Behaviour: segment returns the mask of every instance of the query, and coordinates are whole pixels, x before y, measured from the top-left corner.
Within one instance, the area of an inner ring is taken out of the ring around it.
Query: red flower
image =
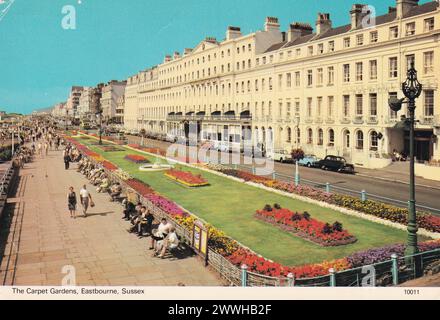
[[[269,223],[273,223],[284,230],[294,233],[299,236],[315,242],[321,245],[326,246],[344,245],[355,242],[356,238],[349,233],[348,231],[344,230],[339,231],[332,227],[327,226],[326,223],[310,218],[305,218],[302,214],[296,213],[284,208],[278,209],[273,208],[271,211],[259,210],[256,213],[256,217],[261,219]]]
[[[148,185],[139,180],[133,178],[126,181],[127,185],[129,186],[141,195],[145,197],[147,197],[149,194],[154,193],[154,190]]]
[[[182,171],[180,171],[173,169],[166,171],[166,176],[173,178],[182,183],[192,186],[200,186],[205,185],[209,182],[200,175],[195,175],[190,172]]]
[[[135,155],[131,154],[132,155],[126,155],[124,159],[138,164],[141,163],[148,163],[149,161],[148,159],[144,157],[139,155]]]
[[[105,169],[112,171],[116,171],[118,168],[117,166],[110,162],[106,160],[104,160],[102,164]]]

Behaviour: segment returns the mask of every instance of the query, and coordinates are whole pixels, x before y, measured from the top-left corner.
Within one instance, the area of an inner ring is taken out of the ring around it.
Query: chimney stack
[[[317,35],[320,35],[325,33],[331,29],[332,27],[332,22],[330,19],[330,14],[328,13],[318,13],[318,17],[316,23],[316,31]]]
[[[185,56],[189,54],[194,50],[190,48],[185,48],[184,51],[184,56]]]
[[[268,17],[266,18],[265,27],[265,31],[279,31],[280,29],[280,25],[278,19],[279,18],[273,17]]]
[[[313,32],[313,28],[309,25],[311,24],[304,23],[294,22],[296,23],[290,24],[288,33],[287,34],[287,40],[288,42],[292,42],[303,36],[312,34]]]
[[[240,27],[229,26],[227,29],[226,36],[226,40],[230,40],[241,37],[242,36],[241,29]]]
[[[180,53],[176,51],[175,53],[174,51],[174,54],[173,59],[176,60],[180,58]]]
[[[170,55],[166,55],[164,59],[164,63],[170,62],[171,60],[171,56]]]
[[[356,29],[361,25],[362,21],[362,19],[368,15],[370,13],[368,9],[368,6],[363,4],[353,4],[351,12],[350,10],[351,18],[351,30]]]
[[[398,19],[404,18],[413,8],[414,7],[418,5],[419,0],[396,0],[397,18]]]

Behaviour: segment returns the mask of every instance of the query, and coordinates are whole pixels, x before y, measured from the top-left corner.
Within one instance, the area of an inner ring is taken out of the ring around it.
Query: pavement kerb
[[[404,181],[388,178],[381,177],[364,174],[360,174],[356,173],[356,176],[364,177],[369,178],[381,180],[390,182],[403,184],[408,185],[409,185],[409,183]],[[440,191],[440,187],[435,186],[431,186],[422,184],[417,184],[416,182],[416,187],[420,187],[432,189]]]

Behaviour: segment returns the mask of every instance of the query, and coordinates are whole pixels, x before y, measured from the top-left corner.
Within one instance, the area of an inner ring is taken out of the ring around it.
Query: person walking
[[[90,203],[93,207],[93,202],[89,191],[87,190],[86,185],[83,185],[82,189],[80,191],[80,196],[81,202],[83,209],[83,213],[86,218],[88,208]]]
[[[70,213],[70,217],[75,219],[76,217],[76,211],[77,199],[76,194],[73,187],[70,187],[69,189],[68,198],[68,208]]]
[[[38,142],[37,147],[37,154],[40,156],[42,156],[41,150],[42,148],[41,142]]]
[[[65,166],[65,170],[68,170],[70,165],[70,160],[71,162],[70,156],[68,152],[64,151],[64,155],[63,157]]]

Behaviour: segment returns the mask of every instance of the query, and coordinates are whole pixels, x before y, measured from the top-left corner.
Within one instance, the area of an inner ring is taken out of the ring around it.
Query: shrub
[[[329,234],[333,233],[333,230],[329,223],[326,223],[323,228],[322,231],[325,234]]]
[[[306,210],[302,215],[303,218],[308,221],[310,220],[311,216]]]
[[[339,232],[343,230],[343,225],[337,221],[332,225],[332,229],[335,231]]]

